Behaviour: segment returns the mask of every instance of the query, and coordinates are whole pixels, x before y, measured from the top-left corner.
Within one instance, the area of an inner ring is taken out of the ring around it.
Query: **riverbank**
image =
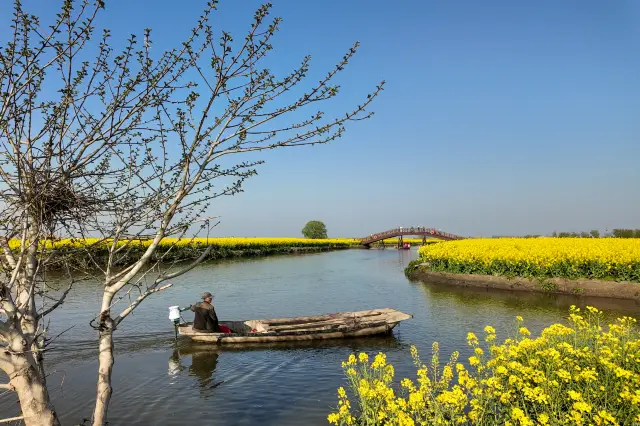
[[[152,260],[164,262],[178,262],[198,258],[207,247],[212,247],[205,260],[216,260],[220,259],[279,255],[315,253],[337,250],[365,248],[357,238],[312,239],[298,238],[229,237],[218,237],[216,238],[166,238],[162,240]],[[42,249],[51,252],[56,260],[48,266],[55,269],[57,264],[63,265],[63,262],[80,267],[91,267],[95,262],[103,263],[107,260],[112,240],[103,240],[95,238],[77,239],[64,239],[48,240],[42,244]],[[151,239],[139,239],[137,240],[122,240],[117,243],[119,254],[118,264],[125,264],[140,257],[151,243]],[[15,239],[8,242],[11,249],[19,251],[20,241]],[[397,245],[397,239],[388,239],[383,242],[385,247],[393,247]],[[404,241],[411,244],[419,244],[421,239],[405,239]]]
[[[449,273],[430,270],[430,266],[417,261],[411,263],[405,270],[405,274],[409,279],[423,282],[466,287],[547,293],[625,299],[630,299],[640,301],[640,284],[632,282],[619,282],[607,280],[554,278],[537,279],[533,278],[494,276],[481,274]]]
[[[209,252],[204,261],[221,259],[278,255],[315,253],[361,247],[358,239],[315,239],[293,238],[247,238],[224,237],[220,238],[186,238],[182,239],[166,238],[160,242],[151,260],[166,263],[186,261],[197,258],[209,247]],[[40,250],[45,251],[51,255],[50,269],[62,268],[65,264],[77,267],[91,268],[97,264],[106,263],[113,241],[94,238],[86,239],[67,239],[49,240],[42,244]],[[141,257],[152,242],[150,239],[120,240],[116,244],[118,255],[115,265],[124,265]],[[20,240],[12,240],[8,243],[13,250],[19,250]]]

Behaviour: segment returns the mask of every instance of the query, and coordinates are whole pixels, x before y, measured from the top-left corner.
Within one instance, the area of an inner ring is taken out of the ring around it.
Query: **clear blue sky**
[[[324,73],[356,39],[363,46],[341,81],[344,90],[340,99],[325,109],[339,114],[359,100],[383,78],[388,86],[374,106],[376,117],[352,126],[343,138],[328,146],[270,152],[258,175],[247,182],[244,194],[217,200],[211,213],[222,216],[217,235],[254,236],[297,236],[306,220],[317,219],[326,222],[330,236],[360,236],[396,226],[425,225],[465,235],[524,234],[640,226],[640,2],[635,0],[605,1],[398,1],[330,0],[324,1],[274,0],[273,13],[285,19],[275,43],[273,72],[287,73],[305,54],[312,54],[315,73]],[[149,26],[154,29],[155,47],[168,47],[183,38],[203,7],[205,0],[109,0],[101,23],[111,28],[116,39]],[[241,38],[259,1],[222,0],[215,23]],[[0,13],[6,13],[8,5],[1,5]]]

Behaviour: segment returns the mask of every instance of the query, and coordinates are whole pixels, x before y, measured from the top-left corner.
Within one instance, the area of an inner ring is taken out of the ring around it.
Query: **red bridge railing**
[[[431,237],[443,240],[454,240],[463,239],[464,237],[441,231],[435,228],[415,227],[401,227],[370,235],[367,237],[361,238],[361,244],[366,245],[389,238],[404,236],[418,236]]]

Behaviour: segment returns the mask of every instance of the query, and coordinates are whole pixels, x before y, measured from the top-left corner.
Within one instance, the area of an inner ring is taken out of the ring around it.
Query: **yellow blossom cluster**
[[[560,425],[640,425],[640,333],[634,318],[622,317],[603,328],[603,314],[595,308],[587,307],[584,312],[572,305],[567,324],[554,324],[544,329],[539,337],[532,338],[521,317],[516,318],[516,334],[501,344],[496,344],[496,330],[490,326],[485,327],[484,343],[473,333],[468,334],[467,341],[473,351],[467,366],[457,361],[458,353],[454,352],[446,365],[440,366],[438,344],[434,342],[430,364],[423,364],[415,347],[410,348],[417,368],[415,380],[404,378],[397,387],[393,382],[393,369],[380,352],[370,364],[367,354],[352,355],[342,364],[353,396],[352,401],[342,387],[339,391],[339,409],[328,417],[330,424],[395,425],[500,425],[515,426]]]
[[[432,270],[445,272],[529,277],[534,278],[552,277],[602,279],[611,279],[640,282],[640,239],[592,238],[534,238],[528,239],[514,238],[502,239],[466,239],[421,247],[419,251],[422,261],[428,263]]]

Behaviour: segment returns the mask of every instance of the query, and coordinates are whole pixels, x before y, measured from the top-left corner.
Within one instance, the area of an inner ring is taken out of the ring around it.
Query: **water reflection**
[[[355,352],[371,350],[386,350],[398,348],[404,346],[400,339],[393,334],[386,336],[376,336],[357,338],[322,340],[313,341],[308,340],[296,342],[273,342],[257,344],[253,343],[245,343],[227,344],[223,346],[217,346],[209,344],[193,342],[184,338],[179,341],[168,362],[168,376],[179,376],[184,370],[188,371],[188,375],[197,377],[201,387],[210,387],[213,375],[218,364],[220,354],[226,352],[264,352],[281,351],[285,352],[298,351],[310,351],[315,352],[333,348],[347,349],[351,352]],[[191,357],[191,364],[187,367],[184,362],[186,357]]]
[[[204,390],[209,390],[217,387],[225,381],[214,381],[214,374],[218,363],[219,353],[209,347],[201,350],[195,350],[175,349],[172,354],[169,360],[169,376],[175,376],[185,370],[188,370],[188,375],[196,378],[200,388]],[[182,358],[188,355],[191,355],[191,364],[186,368],[182,363]]]
[[[595,306],[606,313],[610,311],[613,316],[627,315],[636,316],[640,310],[640,301],[633,300],[558,294],[518,291],[502,289],[492,289],[488,288],[456,286],[438,283],[427,283],[417,280],[409,280],[414,284],[419,285],[428,300],[434,300],[452,299],[457,302],[461,302],[466,306],[475,306],[498,305],[514,311],[535,309],[561,311],[567,312],[572,304],[582,308],[586,306]]]
[[[199,352],[192,355],[192,362],[189,368],[189,374],[198,378],[200,387],[210,389],[218,386],[223,382],[213,382],[213,375],[218,363],[219,354],[214,352]]]

